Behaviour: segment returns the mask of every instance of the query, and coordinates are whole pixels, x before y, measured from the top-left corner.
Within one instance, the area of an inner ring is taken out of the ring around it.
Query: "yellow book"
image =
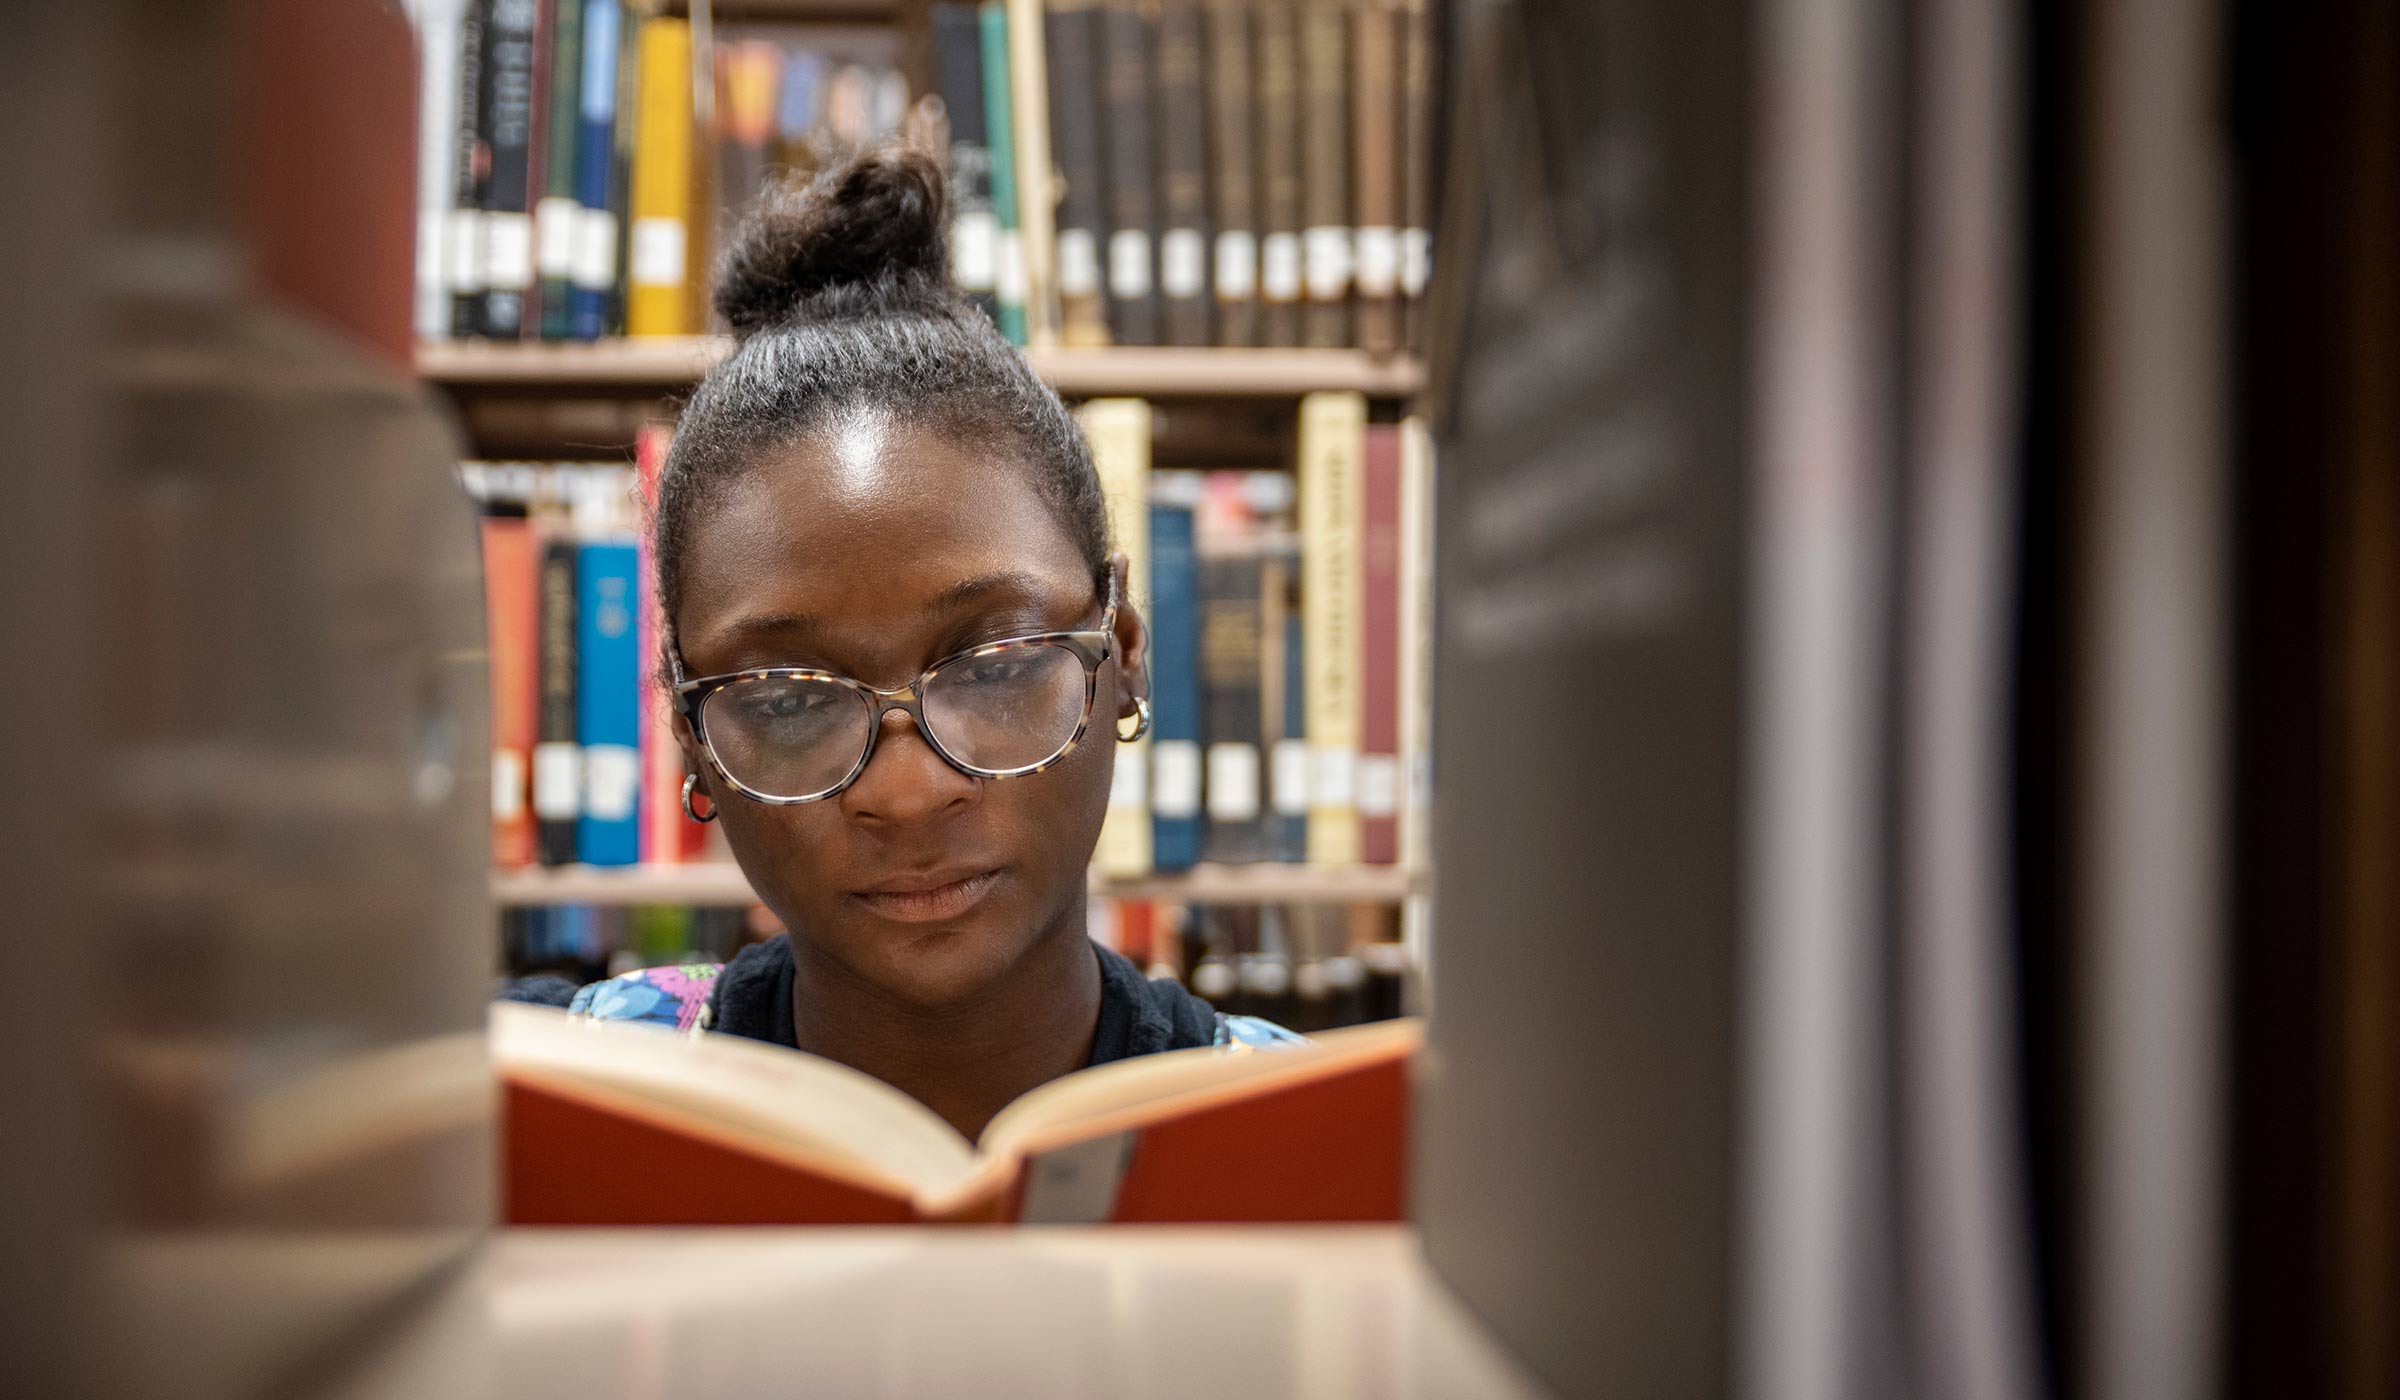
[[[1128,574],[1133,603],[1147,616],[1150,605],[1148,547],[1151,410],[1147,402],[1137,399],[1094,399],[1078,410],[1106,499],[1113,539],[1129,560]],[[1115,773],[1109,806],[1093,859],[1094,868],[1107,877],[1133,877],[1149,874],[1153,865],[1153,825],[1148,796],[1149,739],[1119,744],[1111,732],[1096,737],[1115,746]],[[1115,724],[1114,709],[1094,716],[1094,725]]]
[[[1362,654],[1361,579],[1363,442],[1366,419],[1365,397],[1357,393],[1319,392],[1303,397],[1300,414],[1299,468],[1305,713],[1311,762],[1307,857],[1312,865],[1350,865],[1361,859],[1356,773],[1362,723]]]
[[[626,325],[629,336],[682,336],[698,332],[691,310],[691,216],[694,128],[691,34],[687,20],[659,16],[643,21],[639,37],[638,68],[639,94],[635,149],[631,174]]]

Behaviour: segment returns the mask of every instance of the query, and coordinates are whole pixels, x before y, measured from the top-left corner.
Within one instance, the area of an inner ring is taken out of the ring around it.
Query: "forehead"
[[[1054,605],[1070,609],[1088,600],[1092,578],[1081,552],[1014,453],[863,413],[767,455],[730,483],[692,523],[684,544],[678,629],[688,655],[726,638],[714,634],[746,617],[804,615],[862,635],[879,636],[919,620],[929,604],[963,580],[999,573],[1030,574],[1055,594]]]

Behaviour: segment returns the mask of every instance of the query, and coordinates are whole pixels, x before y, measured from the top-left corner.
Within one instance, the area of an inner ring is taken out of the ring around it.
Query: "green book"
[[[1026,302],[1028,277],[1019,220],[1007,17],[1004,0],[984,0],[980,7],[981,45],[987,141],[989,147],[991,200],[998,227],[997,271],[997,323],[1012,343],[1021,346],[1027,343]]]
[[[536,219],[538,294],[538,332],[541,339],[572,339],[570,303],[573,283],[575,237],[582,220],[576,194],[578,128],[581,120],[582,36],[583,0],[556,0],[553,17],[545,187],[537,196]]]

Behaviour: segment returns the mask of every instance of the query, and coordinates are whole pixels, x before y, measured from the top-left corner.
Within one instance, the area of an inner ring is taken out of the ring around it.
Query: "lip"
[[[852,897],[878,916],[897,922],[918,923],[942,921],[963,915],[984,899],[998,885],[1004,871],[998,869],[939,871],[893,877],[870,889],[853,892]]]

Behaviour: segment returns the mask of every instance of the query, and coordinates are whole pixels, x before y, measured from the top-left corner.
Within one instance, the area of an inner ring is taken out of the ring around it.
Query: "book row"
[[[953,274],[1022,341],[1032,303],[1064,344],[1360,347],[1387,353],[1414,339],[1409,320],[1428,283],[1431,248],[1431,32],[1425,0],[1051,0],[1040,6],[932,4],[935,86],[947,116],[954,197]],[[1048,231],[1048,247],[1028,248],[1027,230]]]
[[[1135,877],[1212,863],[1292,862],[1332,867],[1401,864],[1421,848],[1427,802],[1425,609],[1431,455],[1417,423],[1372,423],[1358,394],[1313,394],[1301,403],[1294,470],[1151,470],[1151,407],[1139,399],[1094,399],[1080,410],[1149,630],[1152,731],[1115,749],[1117,769],[1094,864],[1104,876]],[[709,832],[681,812],[682,767],[658,682],[656,592],[638,522],[669,436],[655,425],[640,435],[636,467],[469,462],[461,475],[481,506],[492,687],[494,861],[499,865],[679,863],[700,856]]]
[[[618,335],[677,335],[699,329],[709,247],[764,183],[897,133],[911,101],[892,38],[836,33],[823,43],[753,36],[695,51],[692,25],[625,0],[415,0],[421,64],[417,329],[421,336],[591,340]],[[695,73],[714,73],[705,103],[697,100]]]
[[[417,325],[422,335],[558,339],[694,335],[710,328],[704,297],[712,250],[769,184],[805,176],[858,146],[905,132],[946,150],[953,183],[953,278],[1017,343],[1357,347],[1389,353],[1409,342],[1430,269],[1430,28],[1424,0],[1050,0],[1046,5],[942,2],[908,13],[922,34],[826,26],[696,27],[628,0],[416,0],[423,68]],[[930,92],[915,100],[896,59],[904,48],[930,54]]]
[[[1158,901],[1095,898],[1088,909],[1091,937],[1132,960],[1152,977],[1175,979],[1224,1013],[1257,1015],[1304,1033],[1404,1015],[1408,963],[1404,948],[1394,938],[1389,906],[1194,906]],[[572,904],[502,910],[501,952],[505,976],[557,975],[579,984],[641,968],[692,962],[727,963],[744,947],[782,931],[763,908],[603,907]]]

